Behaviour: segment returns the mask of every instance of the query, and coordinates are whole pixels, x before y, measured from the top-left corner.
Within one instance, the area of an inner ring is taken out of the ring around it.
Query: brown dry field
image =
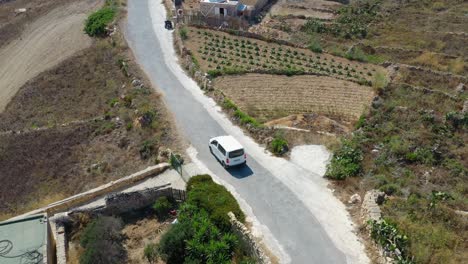
[[[274,75],[252,74],[238,76],[227,76],[216,78],[214,82],[214,86],[222,91],[227,97],[231,99],[244,111],[257,118],[263,122],[293,114],[308,113],[314,113],[328,116],[329,117],[347,120],[357,120],[365,111],[371,103],[374,93],[370,87],[362,86],[352,82],[335,79],[330,77],[310,76],[296,76],[290,77]]]
[[[333,1],[315,0],[292,1],[284,0],[279,0],[271,8],[269,13],[274,16],[290,16],[288,15],[299,16],[312,17],[322,19],[333,19],[334,15],[332,11],[340,7],[342,4]]]

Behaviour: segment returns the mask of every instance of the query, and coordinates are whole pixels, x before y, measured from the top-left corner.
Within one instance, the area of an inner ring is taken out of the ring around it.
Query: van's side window
[[[220,145],[218,145],[218,149],[225,157],[226,153],[226,150]]]

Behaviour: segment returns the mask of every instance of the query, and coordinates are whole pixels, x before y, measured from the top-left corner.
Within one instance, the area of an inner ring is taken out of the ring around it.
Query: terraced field
[[[293,114],[308,113],[315,113],[350,121],[357,120],[370,104],[374,95],[373,91],[370,87],[359,85],[353,82],[335,79],[331,77],[306,75],[289,77],[276,75],[260,74],[249,74],[245,75],[225,76],[214,79],[214,86],[223,92],[226,96],[232,100],[244,111],[263,122]]]
[[[377,73],[383,71],[381,67],[374,65],[361,63],[353,61],[327,54],[315,53],[309,50],[291,47],[249,38],[235,36],[222,32],[191,27],[188,31],[185,45],[192,51],[195,58],[204,72],[212,71],[229,72],[265,72],[269,73],[293,75],[298,74],[314,74],[330,76],[341,79],[348,80],[364,84],[372,84]]]

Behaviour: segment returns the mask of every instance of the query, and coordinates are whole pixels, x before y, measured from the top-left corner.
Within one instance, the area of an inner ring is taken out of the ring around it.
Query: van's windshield
[[[235,158],[243,155],[244,154],[244,150],[242,149],[238,149],[240,150],[231,151],[229,154],[229,158]]]

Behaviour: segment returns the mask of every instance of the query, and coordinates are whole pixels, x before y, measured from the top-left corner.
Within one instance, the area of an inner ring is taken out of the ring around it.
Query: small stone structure
[[[385,194],[383,192],[376,190],[370,190],[365,194],[361,207],[361,214],[363,218],[363,223],[366,224],[368,220],[372,220],[379,221],[381,220],[381,211],[379,205],[380,204],[382,203],[384,198],[385,198]]]
[[[271,262],[270,258],[266,255],[248,228],[242,223],[236,219],[235,215],[230,211],[228,214],[230,221],[232,225],[233,232],[239,235],[239,236],[248,247],[250,251],[249,253],[256,259],[256,263],[263,264],[270,264]]]

